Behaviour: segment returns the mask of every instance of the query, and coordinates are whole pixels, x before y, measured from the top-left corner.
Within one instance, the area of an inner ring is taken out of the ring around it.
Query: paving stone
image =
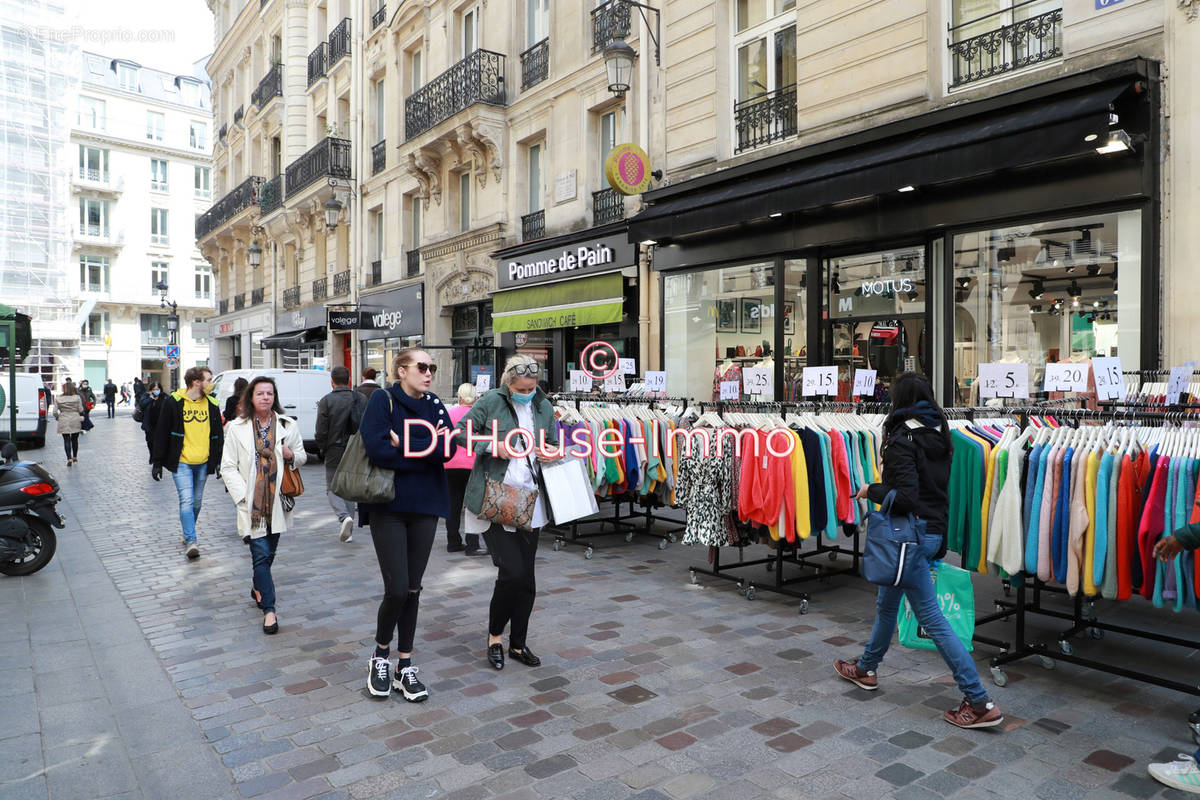
[[[875,776],[897,787],[905,786],[914,782],[925,774],[902,763],[896,763],[887,766],[875,772]]]
[[[509,750],[514,750],[525,747],[531,744],[541,741],[543,737],[535,731],[531,729],[522,729],[500,737],[495,740],[495,744],[504,749]]]
[[[676,732],[662,737],[655,740],[657,744],[669,750],[681,750],[696,742],[696,738],[683,731]]]
[[[933,737],[914,731],[907,731],[907,732],[891,737],[888,741],[894,745],[909,750],[920,748],[932,741]]]
[[[559,754],[525,766],[526,773],[537,779],[543,779],[576,766],[577,762],[567,754]]]
[[[1109,786],[1110,789],[1123,795],[1146,800],[1159,793],[1164,787],[1149,776],[1126,773]]]
[[[794,733],[787,733],[765,742],[766,746],[781,753],[790,753],[813,744],[812,741],[804,737]]]
[[[985,777],[995,769],[995,765],[974,756],[969,755],[958,760],[946,767],[948,771],[967,779],[973,780]]]
[[[1129,757],[1109,750],[1097,750],[1088,755],[1083,762],[1113,772],[1118,772],[1135,763],[1135,759]]]

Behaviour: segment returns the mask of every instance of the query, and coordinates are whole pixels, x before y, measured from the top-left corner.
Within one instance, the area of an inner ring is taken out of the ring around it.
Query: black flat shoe
[[[267,635],[273,635],[277,633],[279,629],[278,616],[275,622],[269,625],[267,625],[264,620],[263,629],[263,633]],[[265,621],[265,615],[264,618]]]
[[[250,596],[252,600],[259,609],[262,609],[262,605],[257,595],[257,592],[252,588],[250,592]]]
[[[508,652],[509,657],[517,661],[519,661],[531,667],[537,667],[541,665],[541,660],[527,647],[520,651],[514,650],[511,647]]]
[[[465,555],[471,557],[476,557],[491,556],[490,552],[486,549],[469,548],[465,550]]]
[[[505,664],[504,657],[504,650],[502,644],[493,644],[488,646],[488,662],[495,670],[502,670]]]

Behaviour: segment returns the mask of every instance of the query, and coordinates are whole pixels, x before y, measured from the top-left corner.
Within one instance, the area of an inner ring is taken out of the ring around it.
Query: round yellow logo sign
[[[610,186],[623,195],[634,195],[643,193],[649,186],[651,176],[650,163],[647,155],[636,143],[626,143],[615,146],[605,160],[605,175]]]

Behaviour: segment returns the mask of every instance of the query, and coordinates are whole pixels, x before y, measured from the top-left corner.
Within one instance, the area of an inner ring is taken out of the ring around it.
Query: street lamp
[[[169,339],[167,343],[169,347],[178,345],[178,329],[179,317],[177,311],[177,305],[176,301],[167,302],[166,297],[168,286],[165,280],[160,280],[155,287],[160,292],[160,309],[169,309],[167,322]],[[176,356],[174,366],[170,366],[171,384],[173,388],[178,388],[178,359]],[[171,363],[170,356],[167,364]]]
[[[608,90],[621,97],[629,90],[634,60],[637,53],[621,38],[614,38],[605,45],[603,52],[609,84]],[[641,16],[654,47],[656,65],[661,65],[660,41],[661,33],[661,16],[659,10],[651,6],[631,0],[618,0],[612,7],[611,13],[616,13],[618,6],[636,8]],[[647,12],[653,13],[655,18],[654,31],[649,30],[649,21]]]
[[[249,263],[252,268],[257,269],[261,265],[263,250],[256,238],[252,243],[248,250]]]
[[[343,205],[335,196],[331,196],[323,205],[326,228],[332,231],[336,229],[338,225],[340,214],[343,209]]]

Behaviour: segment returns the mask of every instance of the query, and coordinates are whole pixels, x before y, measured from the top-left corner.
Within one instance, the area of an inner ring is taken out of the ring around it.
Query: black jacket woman
[[[868,691],[878,689],[876,670],[887,651],[897,627],[897,617],[901,597],[907,597],[917,619],[949,667],[964,698],[958,708],[945,712],[944,720],[961,728],[995,727],[1005,719],[980,682],[975,663],[942,614],[931,574],[932,561],[944,556],[948,509],[947,491],[952,452],[949,427],[927,379],[918,373],[903,373],[892,383],[892,411],[884,423],[882,482],[864,486],[857,495],[880,505],[894,491],[892,510],[898,514],[912,513],[926,522],[926,531],[919,545],[927,561],[923,573],[929,577],[916,588],[879,586],[877,601],[877,614],[872,635],[861,658],[856,661],[835,660],[835,669],[841,677]]]
[[[142,418],[141,427],[144,433],[149,455],[149,463],[153,463],[154,437],[163,402],[163,391],[160,383],[151,381],[147,391],[139,402],[139,406],[142,410]]]
[[[239,377],[234,382],[232,394],[227,398],[223,412],[223,419],[226,424],[238,418],[239,414],[239,407],[248,384],[247,378]]]

